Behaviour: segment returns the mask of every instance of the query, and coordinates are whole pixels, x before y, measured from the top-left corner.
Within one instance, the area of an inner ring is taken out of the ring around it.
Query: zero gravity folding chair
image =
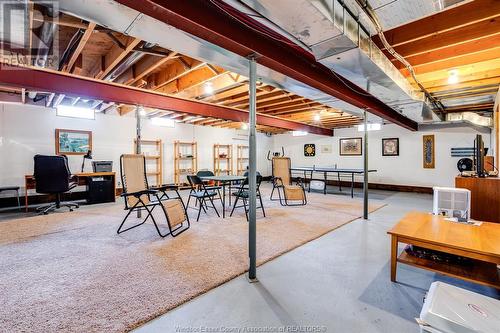
[[[270,198],[270,200],[279,200],[281,205],[291,206],[306,205],[307,202],[305,190],[302,183],[301,178],[298,178],[296,186],[292,184],[291,167],[291,160],[287,157],[272,157],[272,167],[273,175],[272,179],[273,187]],[[273,196],[275,189],[278,194],[278,199],[272,197]]]
[[[125,208],[128,212],[117,231],[118,234],[129,230],[144,224],[150,217],[160,237],[165,237],[170,234],[174,237],[187,230],[190,226],[190,222],[186,212],[186,208],[176,188],[169,186],[161,186],[151,189],[148,185],[144,155],[125,154],[120,157],[120,167],[123,190],[122,196],[125,202]],[[141,223],[135,225],[121,230],[130,214],[135,211],[144,211],[148,213]],[[167,234],[162,234],[156,221],[153,215],[153,211],[156,207],[160,207],[164,214],[169,230]],[[167,190],[173,190],[177,193],[177,197],[170,198],[166,193]]]

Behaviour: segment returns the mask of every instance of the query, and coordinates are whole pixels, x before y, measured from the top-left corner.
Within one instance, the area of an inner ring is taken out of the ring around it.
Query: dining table
[[[245,180],[247,178],[243,176],[227,175],[217,175],[213,176],[209,176],[199,177],[204,181],[209,181],[214,182],[222,187],[222,217],[225,218],[226,204],[226,186],[229,191],[229,206],[231,206],[231,189],[234,183],[238,183]]]

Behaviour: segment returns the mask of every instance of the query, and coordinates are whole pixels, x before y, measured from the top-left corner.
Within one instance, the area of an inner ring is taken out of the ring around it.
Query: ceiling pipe
[[[313,55],[294,43],[248,16],[221,1],[212,0],[210,1],[194,0],[188,3],[180,1],[152,0],[145,2],[140,2],[129,0],[115,0],[120,3],[146,15],[234,53],[242,57],[246,57],[252,54],[257,54],[257,63],[344,101],[361,109],[366,109],[370,112],[400,126],[412,130],[418,130],[417,123],[391,108],[353,83],[330,72],[328,68],[316,61]]]

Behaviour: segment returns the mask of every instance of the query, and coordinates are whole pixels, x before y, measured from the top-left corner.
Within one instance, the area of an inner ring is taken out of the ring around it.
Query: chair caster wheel
[[[48,215],[48,212],[43,212],[43,215]]]
[[[72,209],[68,210],[71,212],[74,210]]]

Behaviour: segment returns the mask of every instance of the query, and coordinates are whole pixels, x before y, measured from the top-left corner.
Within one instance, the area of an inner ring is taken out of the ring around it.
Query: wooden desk
[[[73,174],[77,176],[78,186],[84,186],[88,184],[88,179],[91,177],[111,177],[113,184],[113,192],[116,193],[116,189],[115,172],[98,172],[94,173],[79,173]],[[25,207],[26,213],[28,210],[28,190],[36,188],[36,184],[35,179],[33,175],[25,175]]]
[[[445,220],[442,216],[435,216],[428,213],[412,212],[406,215],[399,223],[388,232],[391,236],[391,281],[396,282],[397,262],[402,263],[454,277],[500,289],[500,279],[496,265],[500,263],[500,224],[484,222],[479,226],[461,224]],[[441,263],[426,259],[418,258],[409,255],[404,251],[398,256],[398,242],[400,242],[457,255],[473,259],[473,264],[465,266],[455,264]]]
[[[471,192],[471,218],[476,220],[500,223],[500,178],[496,177],[488,177],[484,178],[472,177],[463,177],[459,176],[455,178],[455,187],[469,189]]]

